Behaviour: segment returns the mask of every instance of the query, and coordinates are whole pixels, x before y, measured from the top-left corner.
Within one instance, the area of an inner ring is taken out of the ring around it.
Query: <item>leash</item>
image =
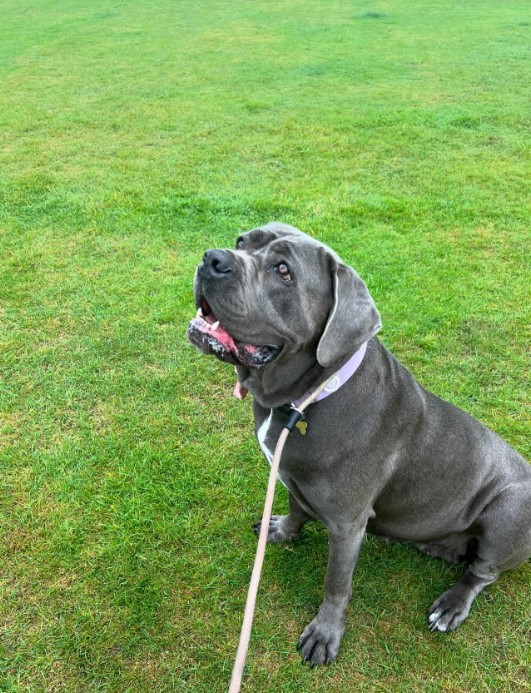
[[[292,406],[290,415],[281,432],[274,453],[268,483],[260,531],[253,569],[250,581],[239,642],[232,673],[229,689],[229,693],[239,693],[241,685],[246,657],[251,634],[256,599],[269,529],[275,487],[281,456],[287,437],[301,419],[304,411],[310,404],[314,402],[327,386],[336,378],[338,371],[329,378],[307,397],[298,407]]]

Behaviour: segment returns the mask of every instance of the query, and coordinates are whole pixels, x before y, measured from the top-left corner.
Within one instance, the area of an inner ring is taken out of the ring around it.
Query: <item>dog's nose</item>
[[[221,278],[226,277],[232,273],[234,269],[234,264],[232,256],[230,253],[224,250],[216,249],[212,249],[207,251],[206,251],[203,257],[203,267],[210,277],[217,278]]]

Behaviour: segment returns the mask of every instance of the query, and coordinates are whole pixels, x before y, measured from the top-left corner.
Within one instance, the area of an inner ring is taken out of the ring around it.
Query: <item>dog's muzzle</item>
[[[249,368],[262,368],[275,358],[280,351],[280,347],[269,345],[254,345],[235,340],[223,326],[203,294],[196,295],[196,303],[198,310],[195,318],[188,325],[187,336],[191,343],[203,353],[214,355],[221,360],[236,365],[243,365]],[[199,285],[204,284],[214,286],[216,290],[223,290],[223,283],[234,277],[235,271],[234,258],[230,252],[218,248],[206,251],[197,271]]]

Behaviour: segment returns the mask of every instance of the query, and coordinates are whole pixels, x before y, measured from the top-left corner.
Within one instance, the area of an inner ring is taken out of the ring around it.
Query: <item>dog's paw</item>
[[[439,597],[431,606],[428,613],[428,622],[430,631],[449,632],[454,630],[467,618],[470,608],[469,602],[460,595],[454,589],[450,589]]]
[[[302,664],[309,662],[311,668],[317,665],[325,664],[328,665],[336,658],[340,648],[341,639],[344,631],[344,627],[324,622],[317,616],[306,628],[301,635],[296,648],[302,653]]]
[[[292,541],[298,538],[298,532],[294,531],[289,531],[289,527],[286,527],[287,523],[287,516],[272,515],[270,519],[267,542],[272,543],[277,543],[285,541]],[[259,536],[262,524],[261,520],[253,524],[253,529],[256,535]]]

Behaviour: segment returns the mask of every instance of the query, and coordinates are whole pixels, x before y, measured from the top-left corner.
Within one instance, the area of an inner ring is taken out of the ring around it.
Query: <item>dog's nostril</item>
[[[230,267],[228,267],[226,262],[222,260],[216,259],[214,259],[212,263],[212,267],[216,272],[221,273],[226,273],[231,271]]]
[[[233,260],[231,255],[227,251],[215,249],[213,250],[209,250],[204,254],[203,259],[204,264],[208,267],[212,275],[217,276],[230,274],[233,270]]]

